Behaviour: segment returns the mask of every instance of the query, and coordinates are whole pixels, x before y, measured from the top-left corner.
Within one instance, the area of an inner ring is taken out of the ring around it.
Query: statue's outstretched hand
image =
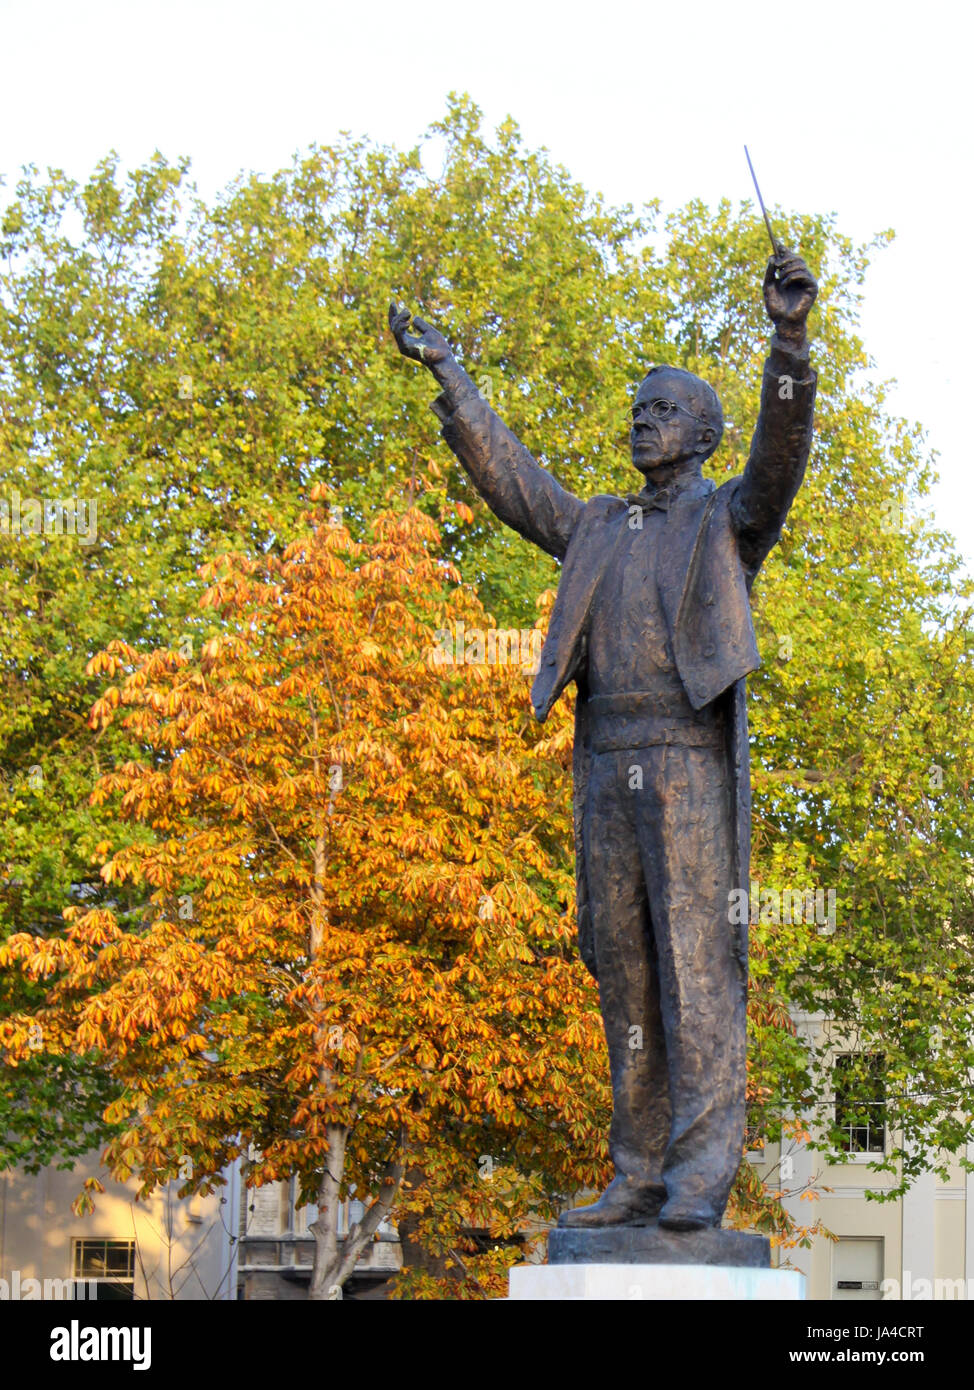
[[[783,249],[778,255],[770,258],[764,280],[764,294],[767,310],[780,338],[797,343],[804,342],[806,319],[818,293],[817,282],[805,263],[796,253]]]
[[[394,301],[389,306],[389,325],[400,352],[405,357],[422,362],[431,369],[451,359],[452,353],[448,343],[442,334],[421,319],[412,317],[408,309],[398,307]],[[409,333],[410,320],[420,336]]]

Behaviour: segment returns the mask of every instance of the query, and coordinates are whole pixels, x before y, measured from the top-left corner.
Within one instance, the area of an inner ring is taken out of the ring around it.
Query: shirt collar
[[[636,506],[645,511],[656,509],[666,512],[676,500],[692,500],[706,496],[716,488],[714,482],[695,473],[678,477],[665,486],[659,487],[648,481],[645,487],[637,494],[628,494],[626,499],[630,506]]]

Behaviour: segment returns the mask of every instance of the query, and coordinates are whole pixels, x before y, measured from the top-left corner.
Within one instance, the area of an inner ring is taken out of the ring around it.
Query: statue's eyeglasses
[[[638,403],[631,408],[631,417],[633,424],[637,423],[641,414],[647,410],[652,417],[659,420],[671,419],[675,412],[680,411],[686,414],[703,425],[708,425],[708,421],[690,411],[685,407],[674,401],[659,398],[646,403]]]

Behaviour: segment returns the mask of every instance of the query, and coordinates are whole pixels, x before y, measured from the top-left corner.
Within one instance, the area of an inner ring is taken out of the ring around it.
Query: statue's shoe
[[[664,1204],[659,1216],[659,1223],[662,1228],[675,1231],[688,1232],[714,1228],[720,1224],[719,1217],[715,1216],[712,1210],[687,1206],[671,1199]]]
[[[614,1178],[597,1202],[588,1206],[572,1209],[561,1214],[558,1223],[559,1228],[594,1229],[619,1225],[647,1225],[656,1221],[666,1196],[661,1186],[645,1185],[621,1175]]]

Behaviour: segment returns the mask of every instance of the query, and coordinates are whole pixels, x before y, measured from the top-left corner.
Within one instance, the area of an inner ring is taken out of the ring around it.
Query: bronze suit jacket
[[[760,665],[748,595],[757,570],[775,543],[803,477],[810,447],[816,379],[808,364],[808,348],[796,351],[774,339],[764,373],[760,414],[744,474],[701,496],[674,499],[663,531],[664,563],[659,566],[661,600],[671,636],[676,667],[692,706],[697,710],[718,699],[727,702],[728,756],[734,782],[736,880],[746,893],[749,884],[750,788],[745,677]],[[571,680],[577,683],[574,758],[574,819],[579,947],[588,969],[596,974],[581,829],[591,757],[585,689],[586,638],[593,601],[621,528],[627,527],[631,508],[623,498],[601,495],[584,502],[564,489],[536,461],[484,401],[467,375],[457,370],[433,405],[445,438],[486,502],[502,521],[565,563],[532,695],[535,716],[542,722]],[[743,971],[747,968],[747,922],[742,923],[735,945]]]

